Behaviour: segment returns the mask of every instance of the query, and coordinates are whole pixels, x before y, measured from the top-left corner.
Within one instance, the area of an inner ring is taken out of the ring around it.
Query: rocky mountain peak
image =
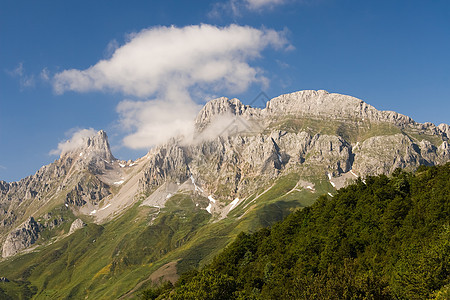
[[[265,112],[270,115],[294,115],[301,116],[324,117],[335,119],[361,118],[362,119],[375,117],[379,112],[372,106],[357,98],[345,95],[330,93],[324,90],[305,90],[279,96],[268,102]]]
[[[61,158],[69,156],[77,159],[78,160],[90,161],[94,159],[96,160],[100,159],[105,160],[109,162],[115,160],[115,159],[111,152],[106,132],[100,129],[96,134],[88,136],[82,137],[76,141],[71,141],[70,143],[74,144],[69,151],[64,152],[61,154]]]
[[[197,129],[202,130],[212,122],[216,116],[230,115],[237,116],[242,116],[250,118],[256,115],[260,115],[260,109],[254,108],[248,105],[245,105],[239,100],[237,98],[229,99],[225,97],[214,99],[205,104],[205,105],[198,114],[195,120],[195,125]]]

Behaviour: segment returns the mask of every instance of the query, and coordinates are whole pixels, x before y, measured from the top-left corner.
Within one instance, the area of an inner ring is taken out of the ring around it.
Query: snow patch
[[[65,206],[68,207],[70,206],[66,203]]]
[[[282,158],[280,154],[276,154],[278,155],[278,159],[281,164],[282,162]]]
[[[328,178],[331,185],[335,188],[336,187],[335,183],[331,181],[332,177],[332,174],[331,173],[327,173]]]
[[[126,166],[125,164],[119,163],[119,166],[122,168]]]
[[[210,202],[209,203],[207,207],[206,206],[206,210],[209,211],[207,212],[211,214],[212,203],[216,203],[216,200],[210,195],[209,194],[208,198]]]
[[[172,194],[170,192],[166,197],[166,199],[168,199],[172,197]]]
[[[136,163],[132,163],[128,165],[130,166],[128,167],[131,167],[135,165],[136,165]]]
[[[114,185],[120,185],[124,183],[124,180],[121,180],[117,182],[114,182]]]
[[[195,191],[199,191],[203,193],[204,192],[200,187],[196,185],[194,177],[191,175],[190,177],[191,181],[195,188]]]
[[[94,210],[90,212],[90,215],[92,215],[98,212],[97,211],[97,210],[94,209]]]
[[[231,205],[229,211],[233,210],[238,203],[239,202],[239,198],[237,198],[231,202],[230,205]]]
[[[356,177],[357,178],[359,177],[351,170],[350,169],[350,173]]]
[[[312,187],[308,185],[308,186],[305,187],[308,189],[313,190],[313,188]]]
[[[82,151],[79,155],[80,157],[84,155],[83,154]]]
[[[332,197],[335,197],[329,192],[328,191],[328,195]]]
[[[110,205],[111,207],[111,203],[109,203],[109,204],[102,208],[97,211],[101,211],[109,207]]]
[[[209,211],[207,212],[211,214],[211,207],[212,209],[211,201],[207,207],[206,206],[206,211]]]

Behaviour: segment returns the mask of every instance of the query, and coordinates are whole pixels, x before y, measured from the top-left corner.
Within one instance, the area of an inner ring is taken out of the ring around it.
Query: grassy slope
[[[168,297],[161,296],[157,299],[347,299],[449,299],[450,293],[450,216],[450,163],[437,167],[421,167],[414,175],[396,171],[390,179],[383,175],[367,178],[366,183],[359,180],[353,185],[339,191],[333,199],[321,197],[310,208],[291,214],[281,222],[252,234],[243,233],[207,266],[196,273],[185,274]]]
[[[249,198],[234,209],[228,218],[213,221],[208,213],[194,205],[208,200],[191,194],[179,194],[171,198],[155,219],[157,209],[135,205],[122,216],[102,226],[91,224],[69,236],[48,246],[38,248],[35,252],[24,254],[0,263],[0,275],[5,276],[13,282],[1,284],[0,288],[14,299],[28,298],[35,291],[34,299],[62,299],[67,298],[114,299],[124,294],[146,278],[154,271],[166,263],[180,259],[177,268],[180,273],[207,263],[242,231],[253,231],[280,220],[296,208],[310,205],[319,194],[333,190],[328,182],[316,180],[316,194],[304,190],[283,196],[295,186],[298,180],[298,174],[291,174],[277,180],[273,187],[249,204],[255,197]],[[150,282],[142,285],[141,289],[146,288]]]
[[[293,119],[287,118],[289,119],[281,119],[272,123],[270,127],[274,129],[284,130],[290,132],[298,132],[305,131],[312,135],[316,134],[329,135],[338,135],[351,143],[361,142],[369,138],[376,136],[392,135],[402,133],[408,136],[417,142],[419,142],[424,139],[439,147],[443,140],[440,137],[427,134],[420,133],[416,130],[409,128],[401,129],[394,125],[385,123],[374,123],[366,121],[362,122],[357,120],[348,120],[344,121],[334,120],[322,120],[310,118]]]
[[[198,199],[192,195],[176,195],[154,220],[156,209],[135,206],[121,217],[102,226],[92,224],[70,236],[47,247],[43,247],[36,252],[20,256],[0,263],[0,275],[8,277],[14,282],[0,284],[0,294],[5,293],[12,295],[13,299],[26,298],[36,290],[35,297],[39,299],[64,298],[64,297],[115,298],[127,292],[138,283],[144,280],[156,269],[168,262],[179,260],[177,267],[179,273],[208,263],[216,254],[233,240],[241,231],[252,232],[274,223],[300,207],[310,206],[320,194],[335,191],[325,178],[312,177],[308,180],[315,184],[316,194],[304,189],[286,194],[294,188],[299,178],[298,174],[293,173],[279,179],[269,190],[263,193],[267,187],[263,187],[258,193],[246,199],[232,211],[226,219],[213,221],[205,211],[197,208],[194,203],[208,200]],[[312,134],[338,134],[350,142],[362,141],[373,136],[402,133],[397,127],[387,124],[380,124],[317,120],[305,118],[280,120],[270,127],[295,132],[306,131]],[[416,140],[426,139],[438,146],[439,139],[404,130],[404,133]],[[53,233],[42,238],[49,240]],[[60,230],[67,232],[67,224]],[[68,220],[74,218],[67,215]]]

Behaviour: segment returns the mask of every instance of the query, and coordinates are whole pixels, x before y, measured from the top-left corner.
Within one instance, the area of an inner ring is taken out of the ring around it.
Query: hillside
[[[193,122],[194,131],[191,136],[172,137],[165,143],[153,148],[143,157],[134,161],[120,161],[111,152],[106,132],[101,131],[77,141],[54,162],[41,168],[38,172],[17,182],[0,182],[0,241],[2,245],[2,259],[0,263],[0,277],[5,277],[10,281],[0,283],[0,288],[14,299],[33,297],[37,299],[73,298],[102,299],[131,298],[161,279],[175,281],[184,272],[207,264],[242,232],[254,232],[281,220],[294,211],[311,206],[320,195],[334,196],[338,189],[367,176],[392,173],[398,168],[412,171],[422,166],[442,165],[450,161],[449,126],[445,124],[418,123],[406,116],[394,112],[380,111],[356,98],[322,91],[302,91],[277,97],[267,102],[262,110],[243,104],[237,99],[219,98],[206,103]]]
[[[341,190],[333,197],[321,196],[312,206],[291,214],[287,218],[271,227],[262,229],[252,234],[243,233],[208,265],[198,271],[192,271],[183,275],[173,288],[169,285],[146,291],[144,299],[364,299],[447,299],[450,295],[450,163],[443,166],[420,168],[414,175],[397,170],[390,178],[382,175],[361,180]]]

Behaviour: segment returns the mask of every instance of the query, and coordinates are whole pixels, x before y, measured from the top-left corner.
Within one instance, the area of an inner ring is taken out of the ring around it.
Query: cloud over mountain
[[[80,147],[85,144],[86,139],[95,136],[97,132],[92,128],[88,128],[90,129],[77,129],[71,130],[71,137],[67,140],[63,141],[58,144],[57,149],[55,149],[51,150],[49,154],[52,155],[58,155],[63,154],[67,152],[72,151]]]
[[[250,61],[262,57],[262,51],[268,48],[283,50],[292,47],[288,42],[284,33],[269,29],[258,29],[246,26],[233,25],[222,27],[203,24],[183,27],[152,27],[130,35],[127,42],[113,51],[109,59],[102,60],[84,70],[73,69],[65,70],[53,76],[53,87],[56,93],[63,93],[67,91],[85,92],[94,91],[112,91],[139,98],[141,101],[125,100],[118,105],[116,110],[119,114],[119,123],[129,134],[124,140],[124,145],[131,148],[148,148],[162,142],[175,135],[188,133],[194,118],[199,109],[198,105],[192,99],[192,95],[230,91],[237,93],[245,91],[253,83],[267,84],[268,80],[261,69],[251,65]]]

